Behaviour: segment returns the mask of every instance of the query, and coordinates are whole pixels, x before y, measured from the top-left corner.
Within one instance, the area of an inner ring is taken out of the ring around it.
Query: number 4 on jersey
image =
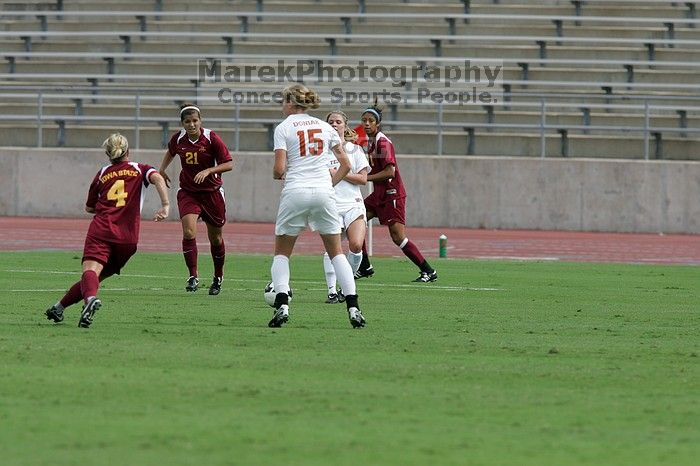
[[[302,130],[296,133],[298,137],[299,141],[300,156],[307,156],[307,137],[308,139],[308,153],[311,155],[316,156],[323,153],[324,145],[323,139],[316,136],[322,132],[322,129],[316,128],[309,129],[305,132]]]
[[[124,180],[116,180],[115,182],[109,190],[107,194],[107,199],[111,201],[116,201],[116,207],[122,207],[126,204],[126,200],[128,196],[128,194],[124,189],[125,184]]]

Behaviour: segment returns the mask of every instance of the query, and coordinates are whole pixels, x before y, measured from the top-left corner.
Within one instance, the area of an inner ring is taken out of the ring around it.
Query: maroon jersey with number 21
[[[209,129],[201,128],[199,137],[197,141],[191,141],[184,129],[172,136],[168,145],[168,150],[171,156],[179,156],[182,168],[179,180],[180,189],[188,191],[213,191],[219,189],[222,185],[222,180],[220,174],[214,174],[207,177],[200,185],[194,182],[195,175],[201,171],[232,160],[230,153],[222,139],[215,133]]]

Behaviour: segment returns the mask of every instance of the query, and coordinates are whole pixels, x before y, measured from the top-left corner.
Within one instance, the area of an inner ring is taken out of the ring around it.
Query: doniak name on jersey
[[[293,123],[293,127],[312,125],[318,124],[317,123],[318,120],[301,120],[303,121],[298,121]]]

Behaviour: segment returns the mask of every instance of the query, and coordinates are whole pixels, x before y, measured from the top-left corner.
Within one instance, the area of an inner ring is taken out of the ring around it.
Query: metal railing
[[[483,42],[490,43],[530,43],[538,45],[542,50],[546,50],[547,44],[597,44],[615,46],[636,46],[643,45],[652,50],[659,46],[674,48],[681,46],[700,46],[700,39],[654,38],[579,37],[532,35],[445,34],[357,34],[347,33],[341,34],[302,32],[267,32],[263,33],[245,32],[212,32],[190,31],[185,33],[181,31],[140,31],[118,30],[116,31],[0,31],[0,39],[24,39],[26,51],[31,51],[31,42],[33,38],[45,39],[68,38],[81,39],[90,38],[94,39],[103,38],[124,41],[126,47],[134,36],[142,40],[153,39],[211,39],[224,40],[231,49],[229,53],[233,53],[233,39],[244,41],[251,39],[287,42],[291,40],[326,41],[331,49],[331,55],[336,55],[338,41],[361,43],[374,43],[378,40],[389,41],[393,43],[420,42],[434,46],[436,56],[440,56],[443,44]]]
[[[272,82],[279,87],[278,76],[274,79],[262,77],[258,75],[244,76],[245,80],[228,79],[218,76],[219,81],[215,81],[215,74],[202,76],[194,74],[163,74],[105,73],[23,72],[21,73],[0,73],[0,81],[36,81],[47,86],[53,81],[62,82],[88,82],[92,84],[96,92],[100,90],[96,83],[103,82],[119,82],[140,84],[170,82],[170,84],[191,84],[193,88],[199,88],[203,84],[240,85],[247,84],[266,91]],[[661,81],[657,82],[611,81],[589,80],[585,81],[575,80],[535,79],[501,79],[494,81],[504,87],[504,92],[510,92],[514,87],[521,86],[526,88],[543,87],[550,89],[565,88],[605,90],[607,92],[615,89],[636,90],[647,92],[664,90],[698,94],[700,87],[697,83],[672,83]],[[349,88],[355,86],[367,88],[367,81],[356,77],[346,77],[332,76],[333,80],[327,79],[322,71],[315,77],[309,76],[301,76],[303,81],[318,84],[333,85],[340,82]],[[447,82],[447,78],[435,80],[422,76],[403,82],[405,88]],[[468,86],[485,82],[460,79],[455,82]],[[383,78],[390,83],[389,75]]]
[[[435,114],[435,120],[410,121],[398,119],[388,119],[383,122],[388,128],[431,129],[436,133],[435,155],[443,156],[443,143],[446,131],[456,131],[464,133],[468,138],[472,147],[476,131],[520,130],[539,135],[540,141],[540,158],[546,157],[546,140],[552,134],[558,134],[563,144],[569,133],[578,131],[585,135],[592,131],[620,134],[636,133],[642,135],[644,160],[650,160],[649,144],[652,137],[659,143],[662,134],[671,134],[686,138],[690,135],[700,134],[700,128],[687,126],[687,114],[697,114],[700,118],[700,106],[676,105],[659,105],[648,99],[644,104],[610,104],[549,102],[542,96],[538,103],[526,102],[511,102],[510,108],[539,111],[538,123],[506,123],[444,122],[443,115],[447,104],[439,103],[431,109]],[[36,122],[36,147],[44,146],[43,135],[44,127],[50,123],[58,124],[59,133],[67,131],[65,125],[68,121],[83,124],[128,124],[135,129],[133,148],[140,148],[140,132],[146,127],[161,126],[164,144],[170,135],[171,128],[179,128],[180,122],[176,118],[143,116],[143,105],[148,102],[162,102],[173,98],[166,96],[150,96],[100,95],[97,99],[120,101],[133,104],[133,116],[88,115],[78,114],[45,114],[44,107],[48,99],[68,102],[78,105],[79,101],[96,98],[93,94],[55,94],[39,92],[22,94],[14,93],[0,94],[3,100],[14,98],[24,99],[31,98],[36,99],[36,115],[13,115],[13,121]],[[642,120],[636,125],[554,124],[549,122],[551,113],[565,111],[580,112],[583,107],[590,110],[626,112]],[[231,117],[207,117],[207,122],[232,127],[234,132],[233,149],[239,151],[241,134],[250,126],[266,128],[269,145],[274,127],[280,122],[280,118],[241,118],[242,104],[236,103],[230,106]],[[678,127],[651,126],[651,118],[678,114]],[[200,97],[201,103],[212,103],[215,99]],[[413,106],[421,104],[410,100],[407,105]],[[66,136],[59,134],[59,143]],[[474,154],[473,148],[464,155]],[[505,138],[509,133],[502,133]]]
[[[335,20],[345,24],[352,21],[365,22],[369,20],[414,20],[418,21],[435,20],[444,20],[448,26],[456,21],[467,23],[473,20],[493,21],[497,23],[510,22],[520,23],[524,22],[549,24],[568,23],[579,25],[586,23],[651,25],[664,26],[668,24],[686,24],[692,27],[700,23],[696,17],[695,8],[690,6],[698,2],[686,2],[686,18],[668,17],[609,16],[591,16],[576,14],[580,10],[574,9],[574,15],[499,14],[471,14],[471,8],[465,8],[465,13],[415,13],[395,12],[387,13],[360,11],[354,13],[346,11],[330,12],[296,12],[292,11],[266,12],[262,10],[254,11],[219,11],[215,13],[204,11],[144,11],[140,10],[128,11],[90,11],[64,10],[18,11],[0,10],[0,17],[22,17],[33,15],[39,20],[43,32],[48,30],[47,18],[63,19],[67,17],[84,18],[135,18],[144,32],[148,29],[148,20],[158,21],[162,19],[203,18],[218,21],[234,19],[240,20],[242,29],[252,20],[262,23],[265,19],[276,18],[299,20]],[[642,2],[635,0],[629,0],[636,5]],[[572,1],[572,4],[585,2]],[[668,1],[669,5],[676,3]],[[609,1],[602,0],[601,4]]]

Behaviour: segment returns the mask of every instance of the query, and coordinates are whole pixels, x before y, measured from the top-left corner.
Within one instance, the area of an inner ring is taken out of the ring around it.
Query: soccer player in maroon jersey
[[[143,188],[151,184],[155,185],[160,197],[162,207],[155,212],[155,221],[165,220],[169,214],[169,201],[165,180],[152,166],[129,161],[128,139],[118,133],[113,133],[102,145],[111,163],[98,171],[90,186],[86,204],[86,211],[95,214],[87,232],[82,261],[82,278],[70,288],[62,299],[45,312],[48,319],[58,323],[64,320],[63,311],[67,307],[84,299],[84,305],[78,325],[85,328],[91,326],[94,313],[102,306],[97,296],[100,282],[114,274],[118,274],[137,249],[140,224],[140,213],[145,193]]]
[[[381,132],[381,122],[382,116],[381,107],[376,104],[366,109],[361,116],[362,125],[367,136],[367,151],[369,158],[371,170],[367,177],[367,181],[373,182],[373,192],[364,199],[368,221],[375,217],[379,218],[380,224],[387,225],[392,240],[412,262],[420,268],[420,275],[413,281],[418,282],[431,282],[437,280],[437,273],[427,262],[415,244],[407,238],[405,226],[405,205],[406,193],[397,164],[393,144],[389,138]],[[363,246],[363,258],[359,269],[355,274],[355,278],[369,277],[375,273],[369,261],[365,242]]]
[[[222,139],[211,130],[203,128],[200,109],[193,104],[184,104],[180,109],[180,117],[183,129],[172,136],[159,170],[169,187],[171,181],[165,171],[175,156],[179,156],[182,167],[179,178],[179,189],[177,193],[178,208],[183,231],[182,250],[189,273],[185,289],[189,292],[197,291],[199,285],[198,272],[198,252],[196,240],[197,219],[201,218],[206,223],[214,269],[214,277],[209,289],[209,295],[216,295],[220,293],[224,273],[225,247],[222,230],[226,220],[226,208],[221,173],[232,170],[234,165],[229,151]]]

